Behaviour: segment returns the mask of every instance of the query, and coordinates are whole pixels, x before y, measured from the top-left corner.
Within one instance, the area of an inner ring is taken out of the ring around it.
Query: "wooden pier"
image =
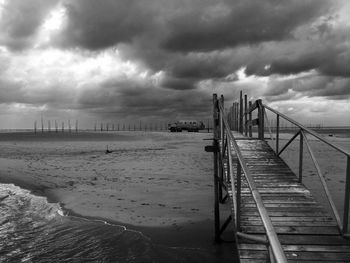
[[[248,103],[246,95],[243,103],[242,92],[238,103],[234,103],[229,111],[225,110],[223,96],[219,100],[215,93],[213,97],[214,137],[212,146],[206,146],[206,150],[214,153],[215,240],[220,243],[222,234],[229,224],[233,224],[234,236],[240,262],[350,262],[350,242],[348,230],[349,201],[350,191],[350,154],[345,150],[331,143],[316,133],[284,115],[265,105],[259,100],[253,103]],[[332,199],[325,180],[305,134],[315,137],[347,156],[346,182],[344,189],[344,215],[340,216]],[[328,212],[323,204],[317,202],[310,191],[302,184],[304,145],[313,161],[333,213]],[[294,139],[299,138],[299,172],[297,176],[283,160],[280,155]],[[280,150],[279,141],[279,126],[280,118],[287,120],[298,127],[294,136]],[[276,122],[275,147],[271,147],[264,138],[265,131],[271,129],[264,120],[267,119],[266,109],[276,114]],[[222,220],[222,213],[219,208],[226,203],[230,203],[231,211],[226,220]],[[258,138],[253,138],[253,128],[256,124],[255,132]],[[255,110],[257,118],[253,120]]]

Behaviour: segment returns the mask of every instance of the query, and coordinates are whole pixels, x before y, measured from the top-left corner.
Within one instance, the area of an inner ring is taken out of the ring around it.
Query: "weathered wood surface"
[[[338,229],[336,222],[328,212],[323,208],[322,204],[317,203],[310,192],[303,184],[299,183],[297,177],[280,157],[277,157],[271,148],[265,141],[257,140],[248,140],[237,133],[235,135],[238,144],[261,195],[265,206],[280,240],[289,262],[350,262],[350,241],[343,238]],[[243,179],[242,184],[241,223],[241,231],[248,234],[260,235],[261,237],[265,237],[265,231],[254,201],[250,193],[247,182]],[[238,246],[239,255],[242,262],[266,262],[268,255],[266,246],[261,244],[256,244],[250,241],[240,239]]]

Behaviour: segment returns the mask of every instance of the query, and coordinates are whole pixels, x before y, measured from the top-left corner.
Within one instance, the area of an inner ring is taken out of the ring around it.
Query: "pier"
[[[250,103],[241,92],[237,102],[233,103],[231,107],[225,109],[223,96],[213,95],[213,144],[206,147],[206,152],[213,152],[214,180],[214,192],[215,242],[221,242],[223,232],[228,230],[227,226],[232,225],[233,231],[232,235],[237,247],[240,262],[350,262],[349,206],[350,188],[350,156],[349,152],[334,144],[315,132],[285,115],[266,105],[260,99]],[[347,163],[344,190],[344,211],[341,215],[338,211],[309,141],[309,137],[313,137],[346,156]],[[326,196],[327,204],[317,202],[311,191],[303,185],[303,168],[304,152],[307,152],[314,165]],[[280,155],[295,140],[299,140],[299,166],[298,173],[293,172]],[[280,120],[291,123],[295,127],[295,133],[285,145],[280,145]],[[267,112],[275,117],[276,127],[270,127]],[[230,213],[225,215],[221,206],[229,206]],[[266,141],[265,133],[270,133],[270,144]],[[330,207],[330,211],[326,209],[326,205]]]

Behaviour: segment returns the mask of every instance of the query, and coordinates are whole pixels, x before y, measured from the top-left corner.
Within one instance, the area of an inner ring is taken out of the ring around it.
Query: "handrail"
[[[335,149],[349,157],[350,157],[350,152],[349,152],[341,147],[329,141],[312,130],[308,128],[294,120],[283,114],[268,106],[264,104],[263,103],[263,107],[280,116],[293,124],[297,126],[303,130],[317,138],[325,143]]]
[[[219,100],[218,106],[220,113],[221,119],[227,136],[235,151],[240,165],[242,169],[247,181],[253,197],[255,203],[256,203],[258,211],[263,223],[273,254],[277,262],[288,262],[278,238],[275,230],[269,217],[259,192],[245,162],[242,154],[232,133],[229,127],[227,120],[223,117],[225,112],[222,104]],[[230,152],[231,155],[231,149]]]
[[[326,195],[327,199],[337,223],[338,227],[340,231],[344,236],[347,234],[348,228],[350,195],[350,152],[335,144],[331,142],[316,132],[308,128],[287,116],[268,106],[264,104],[262,104],[263,109],[267,109],[276,114],[278,123],[279,125],[279,117],[281,117],[298,127],[299,131],[292,137],[282,149],[283,150],[278,151],[278,138],[276,141],[276,154],[279,156],[298,135],[300,135],[300,139],[299,172],[299,182],[301,182],[302,176],[303,142],[305,142],[308,151],[314,164]],[[342,223],[338,211],[333,201],[325,180],[322,175],[321,169],[318,164],[309,142],[306,136],[306,133],[310,134],[322,142],[326,144],[339,152],[343,154],[347,157],[347,161],[346,182],[344,200],[344,206],[343,221]],[[277,129],[280,127],[277,125]],[[278,135],[278,129],[277,131],[277,137]]]
[[[316,160],[315,156],[307,139],[304,132],[301,129],[301,132],[305,141],[306,145],[312,160],[315,167],[318,175],[320,179],[324,189],[329,203],[331,207],[333,214],[335,217],[337,223],[340,230],[342,230],[341,222],[340,217],[330,193],[325,180],[322,175],[321,170]]]

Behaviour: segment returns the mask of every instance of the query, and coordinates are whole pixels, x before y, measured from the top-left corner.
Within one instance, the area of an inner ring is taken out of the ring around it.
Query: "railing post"
[[[303,164],[303,134],[304,133],[300,132],[300,139],[299,156],[299,177],[298,182],[300,183],[302,182],[302,178]]]
[[[225,155],[224,148],[224,132],[223,118],[225,118],[223,111],[222,114],[219,109],[219,113],[220,119],[219,118],[220,128],[220,137],[221,147],[219,159],[220,164],[219,167],[219,202],[222,203],[223,201],[222,185],[223,181],[223,177],[224,169],[223,165],[224,161],[224,153]],[[224,99],[223,95],[221,95],[219,104],[220,102],[222,106],[222,108],[224,108]]]
[[[248,129],[247,116],[248,118],[247,113],[247,96],[245,93],[244,98],[244,122],[245,132],[245,136],[249,135],[248,134]]]
[[[252,120],[252,115],[251,110],[250,112],[252,106],[252,102],[250,100],[249,102],[249,137],[252,137],[252,122],[251,124]]]
[[[232,130],[233,126],[232,125],[232,116],[233,118],[232,113],[233,110],[232,105],[229,109],[229,117],[228,115],[229,119],[228,117],[229,125],[230,130]]]
[[[236,202],[237,214],[236,225],[237,231],[241,231],[240,217],[241,213],[241,176],[242,170],[241,165],[239,161],[239,159],[237,159],[237,191]]]
[[[264,140],[264,111],[261,98],[258,101],[257,99],[258,107],[258,117],[259,121],[258,132],[258,137],[260,140]]]
[[[343,234],[345,234],[348,232],[348,228],[349,210],[350,190],[350,156],[347,156],[346,176],[345,193],[344,201],[344,205],[343,224]]]
[[[235,113],[235,102],[233,102],[232,107],[232,130],[235,130],[235,116],[236,118]]]
[[[213,144],[214,152],[213,150],[214,162],[213,160],[214,168],[214,226],[215,242],[220,242],[220,220],[219,199],[219,192],[218,171],[218,164],[219,162],[217,148],[218,150],[218,136],[219,138],[218,131],[219,120],[218,103],[217,94],[213,94],[213,134],[214,138],[213,140]]]
[[[280,118],[279,114],[277,114],[276,127],[276,154],[278,154],[279,150],[279,126]]]
[[[242,91],[240,91],[240,96],[239,107],[240,105],[239,112],[239,131],[242,135],[243,133],[243,98]]]
[[[232,130],[235,130],[236,114],[235,116],[235,102],[233,102],[232,107]]]
[[[236,102],[236,131],[239,131],[239,104],[240,103]]]

